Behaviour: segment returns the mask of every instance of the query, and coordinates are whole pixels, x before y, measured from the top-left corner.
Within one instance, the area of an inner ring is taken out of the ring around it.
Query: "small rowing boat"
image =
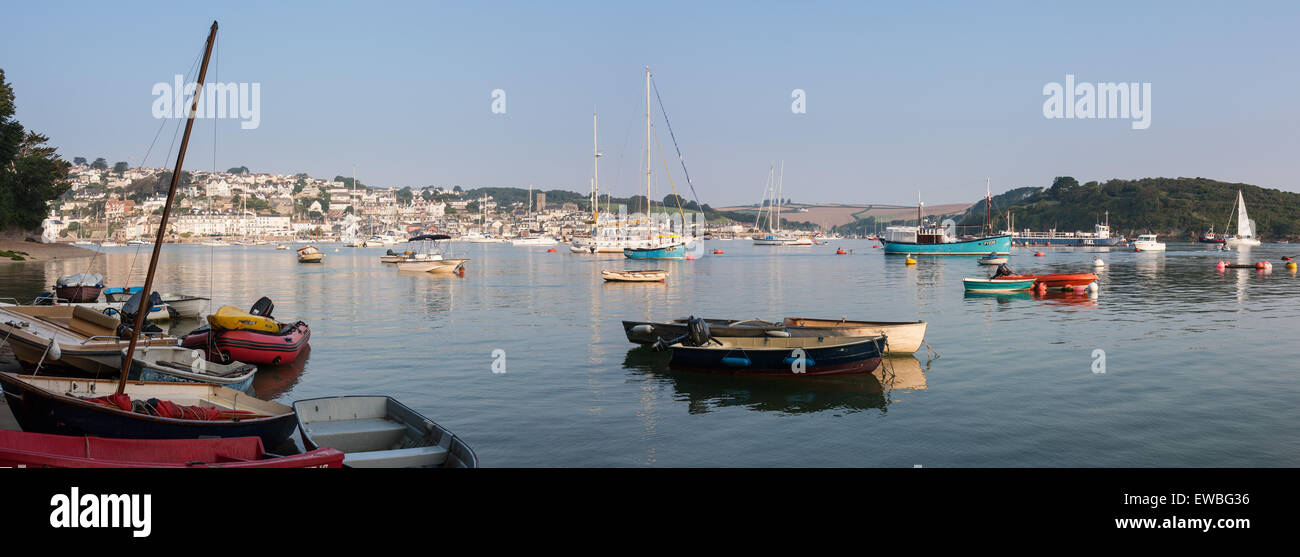
[[[852,321],[844,319],[817,319],[797,317],[787,317],[781,322],[771,322],[758,319],[739,320],[719,319],[703,319],[715,337],[792,337],[796,338],[821,337],[866,337],[882,335],[888,339],[888,350],[891,355],[913,353],[920,349],[926,333],[927,323],[923,321],[890,322],[886,321]],[[660,339],[669,339],[679,337],[687,332],[688,318],[664,322],[650,322],[622,321],[628,341],[638,344],[649,345]]]
[[[883,336],[859,337],[713,337],[704,321],[692,319],[688,326],[688,334],[676,339],[656,343],[655,350],[671,349],[672,355],[669,365],[673,368],[704,373],[784,377],[793,377],[869,373],[878,368],[885,350],[886,340]]]
[[[971,278],[963,278],[963,283],[966,290],[973,292],[1007,292],[1021,290],[1027,290],[1033,287],[1035,283],[1035,278],[1019,279],[993,279]]]
[[[386,396],[339,396],[296,401],[293,405],[304,445],[310,449],[329,447],[344,452],[343,466],[357,468],[477,468],[477,457],[471,448],[448,430],[394,399]]]
[[[37,468],[340,468],[345,455],[336,449],[324,448],[289,456],[281,456],[266,452],[261,439],[257,437],[187,439],[118,439],[89,436],[73,436],[0,430],[0,467]]]
[[[135,351],[129,379],[154,382],[202,383],[218,385],[242,392],[250,392],[254,376],[257,371],[257,366],[236,361],[228,363],[208,362],[202,351],[178,346],[161,346],[155,347],[139,346]],[[127,350],[123,349],[123,356]]]
[[[601,270],[601,276],[605,281],[616,282],[664,282],[667,276],[667,271],[657,270]]]

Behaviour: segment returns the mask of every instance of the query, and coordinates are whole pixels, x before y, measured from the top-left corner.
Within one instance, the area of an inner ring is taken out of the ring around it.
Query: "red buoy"
[[[549,253],[554,253],[558,251],[554,248],[550,248],[546,251]]]
[[[1046,255],[1042,252],[1036,252],[1034,255],[1034,256],[1039,257],[1045,256]]]
[[[719,255],[724,254],[724,251],[721,249],[715,249],[713,252],[713,254]]]

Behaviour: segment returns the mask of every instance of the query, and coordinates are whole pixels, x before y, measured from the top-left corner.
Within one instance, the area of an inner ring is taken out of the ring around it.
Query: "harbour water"
[[[923,258],[913,267],[861,240],[814,247],[753,246],[740,240],[705,243],[727,253],[691,261],[627,261],[620,255],[590,256],[497,244],[454,244],[455,256],[471,258],[464,276],[401,273],[377,260],[384,248],[345,248],[323,243],[324,264],[306,265],[272,246],[242,247],[165,246],[155,290],[186,293],[245,308],[262,295],[274,299],[276,318],[305,320],[312,326],[311,352],[294,366],[261,370],[254,385],[260,395],[282,401],[340,394],[390,394],[465,438],[485,466],[928,466],[1294,466],[1300,459],[1300,314],[1295,303],[1300,281],[1279,262],[1283,255],[1300,255],[1287,245],[1264,245],[1248,255],[1173,242],[1165,253],[1136,253],[1119,249],[1051,248],[1034,258],[1032,248],[1012,248],[1011,266],[1021,272],[1089,272],[1094,256],[1104,259],[1097,295],[964,294],[960,279],[988,273],[973,257]],[[936,354],[896,359],[874,376],[790,380],[703,376],[669,370],[666,356],[627,343],[619,321],[671,319],[691,315],[727,318],[835,317],[929,321],[928,343]],[[101,272],[110,286],[141,284],[149,248],[121,247],[93,259],[0,265],[0,296],[29,301],[64,274]],[[670,270],[666,284],[606,284],[599,269],[658,268]],[[1214,270],[1216,260],[1274,262],[1271,274],[1249,269]],[[181,333],[199,324],[184,321],[173,325]]]

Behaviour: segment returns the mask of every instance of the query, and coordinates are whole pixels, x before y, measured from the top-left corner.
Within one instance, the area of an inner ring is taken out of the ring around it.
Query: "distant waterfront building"
[[[543,211],[546,207],[546,194],[543,192],[537,192],[536,195],[536,204],[533,210],[539,211]]]

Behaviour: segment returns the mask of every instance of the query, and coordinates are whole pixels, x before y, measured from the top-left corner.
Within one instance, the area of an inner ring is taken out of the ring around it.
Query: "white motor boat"
[[[1157,240],[1157,235],[1153,234],[1144,234],[1139,236],[1133,243],[1134,247],[1134,251],[1166,251],[1166,244],[1162,243]]]

